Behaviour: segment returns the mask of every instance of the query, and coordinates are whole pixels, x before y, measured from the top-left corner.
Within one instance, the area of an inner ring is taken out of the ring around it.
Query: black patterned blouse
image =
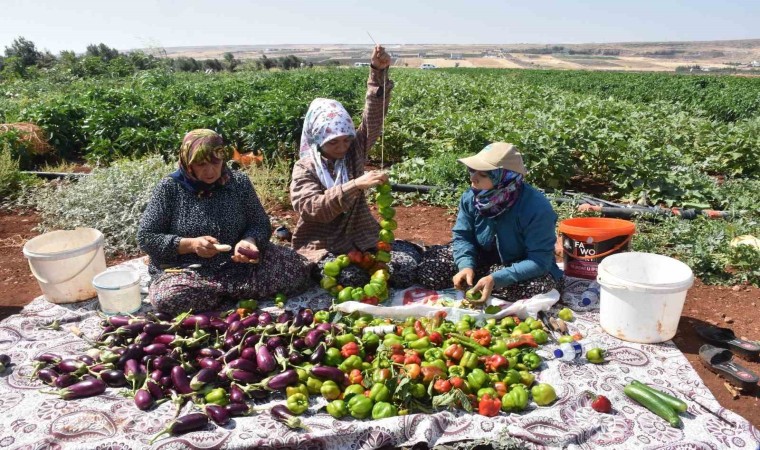
[[[272,232],[269,218],[260,201],[249,178],[239,171],[234,171],[231,180],[224,186],[214,191],[211,197],[199,198],[182,188],[176,181],[169,177],[162,179],[156,187],[141,219],[137,237],[140,248],[150,256],[150,273],[155,276],[166,268],[198,263],[203,265],[204,272],[219,267],[231,261],[232,252],[220,253],[211,258],[202,258],[195,254],[179,255],[177,251],[181,238],[207,236],[215,237],[221,244],[227,244],[234,247],[240,240],[250,237],[254,238],[257,246],[262,249],[267,245]]]

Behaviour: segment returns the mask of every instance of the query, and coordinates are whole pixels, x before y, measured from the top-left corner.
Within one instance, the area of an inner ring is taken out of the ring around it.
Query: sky
[[[328,44],[371,44],[367,31],[380,44],[472,44],[641,42],[747,39],[760,38],[760,0],[401,0],[328,1],[308,0],[134,0],[122,1],[100,0],[0,0],[0,50],[20,36],[32,40],[38,47],[56,53],[65,50],[83,52],[88,44],[101,42],[121,50],[140,48],[219,45]]]

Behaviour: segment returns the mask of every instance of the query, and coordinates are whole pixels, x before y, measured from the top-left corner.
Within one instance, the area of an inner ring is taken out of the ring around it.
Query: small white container
[[[140,276],[136,271],[130,270],[114,270],[101,273],[94,277],[92,281],[93,286],[96,288],[101,309],[104,313],[109,315],[118,314],[130,314],[136,312],[141,307],[140,282]]]
[[[670,340],[676,333],[688,289],[692,286],[694,279],[692,270],[685,264],[675,259],[661,255],[638,252],[627,252],[608,256],[599,264],[597,280],[601,287],[600,294],[600,325],[609,334],[625,341],[641,343],[657,343]]]

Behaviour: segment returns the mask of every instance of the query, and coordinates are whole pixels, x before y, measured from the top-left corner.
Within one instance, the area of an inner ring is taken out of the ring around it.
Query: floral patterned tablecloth
[[[311,408],[304,417],[311,431],[291,431],[264,412],[250,417],[236,418],[223,428],[210,424],[206,430],[160,439],[150,446],[147,441],[173,418],[173,406],[167,403],[147,412],[140,411],[114,388],[95,398],[66,401],[39,391],[44,387],[38,380],[30,380],[31,360],[41,352],[53,352],[62,355],[76,355],[87,349],[86,343],[68,330],[74,325],[91,338],[98,334],[97,302],[93,300],[69,305],[54,305],[38,297],[20,313],[0,322],[0,352],[9,354],[15,364],[0,379],[0,449],[100,449],[261,448],[368,449],[386,446],[411,446],[422,441],[431,446],[466,441],[516,442],[523,448],[699,449],[760,448],[760,432],[743,418],[719,405],[680,351],[670,342],[654,345],[633,344],[616,339],[600,329],[596,305],[582,308],[575,301],[586,285],[582,280],[569,280],[563,301],[576,309],[576,318],[571,327],[604,346],[608,352],[609,363],[603,365],[562,363],[551,359],[537,377],[537,381],[551,383],[556,389],[559,400],[549,407],[530,406],[525,412],[490,418],[472,414],[443,411],[435,414],[417,414],[374,421],[335,420],[324,412],[325,401],[312,398]],[[627,398],[621,388],[632,379],[644,381],[685,400],[690,407],[682,416],[684,428],[671,428],[666,422]],[[595,412],[584,393],[588,390],[609,396],[616,413],[608,415]],[[327,306],[330,300],[316,289],[288,302],[296,305]],[[123,264],[141,271],[146,281],[145,268],[138,259]],[[40,328],[56,319],[64,324],[60,331]],[[269,404],[284,402],[283,398],[275,398]]]

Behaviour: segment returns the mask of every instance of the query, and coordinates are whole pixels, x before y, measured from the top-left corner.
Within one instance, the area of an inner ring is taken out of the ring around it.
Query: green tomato
[[[393,219],[395,216],[396,212],[394,208],[389,206],[385,207],[380,207],[378,211],[379,211],[380,215],[385,219]]]
[[[558,341],[560,344],[565,343],[569,343],[574,342],[574,338],[572,336],[568,335],[563,335],[558,338]]]
[[[478,301],[482,298],[482,294],[480,291],[476,291],[472,289],[471,289],[467,291],[466,290],[465,296],[467,300],[474,301]]]
[[[380,225],[383,230],[393,231],[397,229],[397,223],[395,220],[391,219],[385,219],[380,222]]]
[[[573,311],[568,308],[562,308],[558,313],[558,317],[564,321],[571,321],[575,318],[574,317]]]
[[[341,391],[338,385],[334,381],[328,380],[323,382],[320,391],[323,397],[328,401],[337,399],[341,395]]]
[[[390,262],[391,258],[391,256],[389,252],[383,251],[382,250],[377,252],[376,257],[376,261],[384,263],[386,263]]]
[[[420,383],[415,383],[411,385],[411,389],[410,390],[413,397],[417,399],[421,399],[427,395],[427,391],[424,385]]]
[[[287,302],[287,297],[285,294],[281,293],[277,293],[275,296],[274,301],[279,303],[283,303]]]
[[[378,193],[375,197],[376,204],[380,207],[390,207],[393,202],[393,198],[391,194],[389,193]]]
[[[554,388],[549,384],[545,383],[541,383],[532,387],[531,392],[533,398],[537,405],[541,406],[545,406],[550,404],[556,400],[557,396]]]
[[[392,189],[391,185],[387,183],[383,183],[383,184],[377,186],[377,191],[380,193],[390,193]]]
[[[354,395],[348,402],[348,409],[351,416],[357,419],[364,419],[370,416],[374,405],[372,400],[362,395]]]
[[[348,413],[348,409],[346,404],[343,400],[337,399],[327,404],[326,408],[328,413],[334,418],[339,419],[347,415]]]
[[[390,403],[382,401],[377,403],[373,406],[372,413],[372,418],[375,420],[391,417],[398,416],[398,411],[396,407]]]
[[[394,233],[391,231],[383,229],[381,229],[379,235],[379,239],[384,242],[389,243],[393,242],[395,238]]]
[[[590,362],[594,364],[601,364],[605,362],[604,353],[606,352],[602,349],[597,347],[598,348],[593,348],[588,350],[586,354],[586,359]]]

